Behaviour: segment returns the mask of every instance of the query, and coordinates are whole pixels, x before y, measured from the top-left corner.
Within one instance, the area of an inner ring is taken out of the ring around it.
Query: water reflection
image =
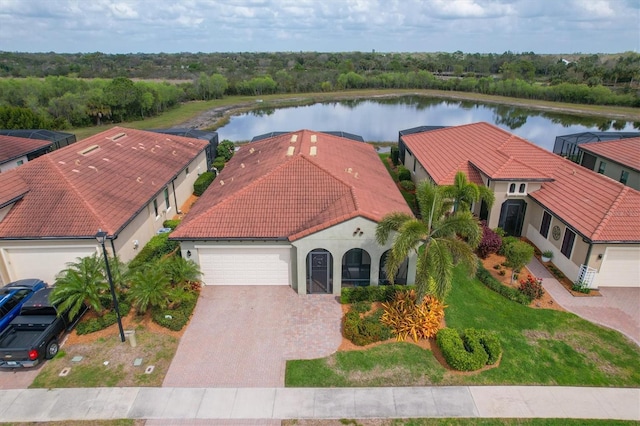
[[[281,108],[260,108],[232,118],[228,124],[218,129],[220,140],[245,141],[261,134],[276,131],[292,131],[304,128],[320,131],[342,131],[360,135],[367,141],[396,141],[400,130],[425,125],[435,125],[452,126],[482,121],[490,122],[552,151],[555,136],[588,131],[629,131],[640,128],[640,122],[629,123],[625,121],[594,117],[588,117],[533,110],[517,107],[493,104],[484,104],[468,101],[447,100],[417,96],[405,96],[394,98],[359,99],[319,103],[305,106]]]

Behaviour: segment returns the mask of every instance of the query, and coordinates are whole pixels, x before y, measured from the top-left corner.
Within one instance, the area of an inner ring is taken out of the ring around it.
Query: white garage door
[[[602,265],[598,274],[596,282],[598,287],[640,287],[640,248],[614,248],[610,247],[606,249]]]
[[[52,286],[55,282],[55,277],[61,270],[65,269],[68,262],[75,262],[78,257],[82,257],[89,256],[96,252],[95,246],[88,246],[84,247],[52,247],[30,248],[8,248],[3,250],[4,259],[10,276],[11,281],[28,278],[40,278]]]
[[[208,285],[290,285],[290,247],[268,247],[198,248],[200,266],[203,273],[203,282]]]

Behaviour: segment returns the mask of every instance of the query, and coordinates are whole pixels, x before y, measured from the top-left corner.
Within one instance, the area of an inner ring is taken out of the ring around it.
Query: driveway
[[[284,387],[285,362],[289,359],[307,359],[323,357],[335,353],[341,342],[341,308],[334,295],[299,295],[287,286],[203,286],[193,317],[181,340],[177,351],[163,383],[163,387]]]
[[[537,277],[543,279],[543,287],[563,308],[591,322],[611,328],[621,332],[640,346],[640,288],[604,287],[599,290],[601,297],[589,297],[583,296],[577,297],[570,294],[538,260],[534,258],[526,267]]]

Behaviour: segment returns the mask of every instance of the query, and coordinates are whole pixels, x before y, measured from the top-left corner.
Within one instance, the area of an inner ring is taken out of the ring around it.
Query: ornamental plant
[[[409,336],[416,342],[420,339],[428,339],[434,337],[440,328],[441,323],[444,316],[444,310],[445,306],[438,299],[433,296],[427,295],[419,303],[417,293],[415,290],[397,292],[393,300],[382,304],[384,311],[381,318],[382,323],[390,327],[395,335],[398,341],[405,341]]]
[[[502,245],[502,239],[496,232],[492,230],[483,222],[482,225],[482,238],[477,248],[477,252],[480,257],[484,259],[490,255],[499,251]]]
[[[536,278],[528,274],[527,278],[520,281],[519,291],[526,295],[533,300],[536,299],[540,299],[544,294],[544,290],[542,284],[542,279]]]

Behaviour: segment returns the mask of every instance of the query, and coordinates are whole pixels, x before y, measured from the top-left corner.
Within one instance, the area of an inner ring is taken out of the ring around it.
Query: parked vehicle
[[[60,337],[67,331],[71,330],[87,309],[83,309],[69,322],[68,312],[59,312],[56,306],[51,303],[49,298],[52,288],[46,288],[36,292],[30,299],[23,304],[20,313],[0,335],[0,368],[10,368],[33,367],[39,364],[45,359],[51,359],[58,353]]]
[[[8,284],[0,289],[0,332],[6,328],[9,324],[19,313],[23,304],[37,291],[47,287],[46,283],[39,279],[23,279]]]

